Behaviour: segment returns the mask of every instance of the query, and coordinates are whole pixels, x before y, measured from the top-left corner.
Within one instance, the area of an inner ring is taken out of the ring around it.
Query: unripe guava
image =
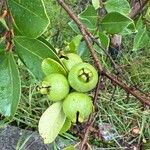
[[[51,74],[45,78],[42,84],[42,87],[46,89],[47,89],[47,94],[49,99],[49,100],[53,101],[57,101],[61,100],[65,98],[69,92],[69,84],[66,78],[66,77],[61,74],[57,74],[58,73],[54,74]],[[43,94],[45,93],[46,95],[46,93],[43,89],[42,91],[44,91]]]
[[[65,99],[63,103],[63,110],[67,117],[74,123],[76,122],[77,112],[78,114],[78,120],[79,122],[83,122],[86,118],[87,119],[90,114],[93,110],[93,106],[91,97],[90,97],[87,95],[83,93],[77,92],[73,92],[69,94]]]
[[[98,81],[98,74],[95,68],[91,65],[87,63],[82,62],[80,63],[79,63],[73,66],[69,73],[68,78],[69,83],[71,87],[77,91],[82,92],[87,92],[93,89],[96,85]]]
[[[82,62],[82,60],[80,56],[74,53],[69,53],[67,54],[62,58],[61,59],[63,63],[67,70],[69,70],[76,64]]]

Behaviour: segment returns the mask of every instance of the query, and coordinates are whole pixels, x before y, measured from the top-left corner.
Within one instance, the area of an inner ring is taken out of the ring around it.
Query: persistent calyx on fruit
[[[70,71],[68,76],[68,80],[72,88],[76,90],[77,91],[82,92],[86,92],[92,90],[96,85],[98,81],[98,74],[95,68],[91,65],[87,63],[82,62],[80,63],[79,63],[73,66]]]
[[[63,110],[67,117],[74,123],[76,123],[77,118],[78,116],[78,121],[81,122],[82,122],[86,119],[87,119],[90,114],[91,112],[92,114],[93,109],[93,105],[91,97],[90,97],[87,95],[83,93],[77,92],[72,92],[74,93],[70,93],[65,99],[63,103]]]
[[[53,73],[55,74],[50,74],[50,75],[46,77],[42,83],[41,90],[40,90],[42,94],[47,94],[49,99],[52,101],[57,101],[61,100],[65,98],[69,92],[69,84],[65,76],[61,75],[63,74]]]
[[[70,70],[74,65],[79,63],[83,61],[82,60],[80,56],[76,54],[72,53],[68,53],[68,54],[63,55],[65,56],[61,56],[61,59],[63,63],[67,69],[68,70]]]

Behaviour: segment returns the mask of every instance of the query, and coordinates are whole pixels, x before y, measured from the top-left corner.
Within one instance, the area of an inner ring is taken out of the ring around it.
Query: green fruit
[[[72,68],[69,73],[68,78],[69,84],[70,82],[71,87],[77,91],[82,92],[86,92],[92,90],[96,85],[98,81],[98,74],[95,68],[91,65],[87,63],[82,63],[84,62],[77,64],[74,66]]]
[[[69,92],[69,85],[67,80],[66,77],[61,74],[59,74],[55,73],[57,74],[51,74],[45,78],[42,84],[42,87],[46,89],[47,89],[48,98],[52,101],[57,101],[61,100],[65,98]],[[43,89],[44,93],[47,93],[44,91]]]
[[[44,95],[47,94],[48,94],[49,87],[47,82],[45,83],[47,86],[48,87],[44,87],[44,82],[42,82],[42,86],[40,88],[40,93]]]
[[[76,64],[82,62],[82,60],[79,55],[73,53],[69,53],[67,54],[62,58],[61,59],[66,68],[69,70]]]
[[[65,75],[67,75],[67,73],[63,67],[56,61],[50,58],[47,58],[43,60],[42,65],[42,69],[45,75],[47,76],[54,73],[59,73]]]
[[[90,97],[87,95],[83,93],[77,92],[72,92],[74,93],[70,93],[65,99],[63,103],[63,110],[67,117],[74,123],[76,122],[77,113],[79,113],[78,116],[78,120],[79,122],[83,122],[87,117],[88,119],[88,117],[93,110],[93,106],[91,97]]]
[[[71,125],[71,120],[67,118],[66,118],[65,122],[62,128],[59,133],[61,134],[64,133],[70,129]]]

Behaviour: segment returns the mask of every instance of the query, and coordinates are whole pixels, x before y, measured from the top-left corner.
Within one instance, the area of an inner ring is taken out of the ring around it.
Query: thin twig
[[[89,117],[87,122],[86,125],[84,136],[83,136],[80,148],[81,150],[85,150],[85,146],[87,142],[89,133],[91,128],[92,127],[96,117],[95,115],[94,117],[92,113]],[[95,93],[93,101],[93,104],[95,107],[96,110],[96,106],[97,102],[101,87],[105,84],[103,84],[104,80],[104,76],[100,76],[99,79],[98,83],[96,87]]]
[[[115,83],[115,84],[119,86],[123,89],[128,93],[132,95],[138,99],[139,101],[140,99],[140,102],[149,106],[150,106],[150,97],[147,96],[141,93],[134,88],[130,87],[129,87],[124,83],[123,82],[118,80],[118,78],[117,78],[111,74],[109,74],[105,72],[104,75],[109,79]]]
[[[95,64],[95,65],[97,68],[100,74],[103,74],[105,76],[117,85],[124,89],[126,92],[132,95],[142,102],[142,103],[150,106],[150,98],[142,94],[138,91],[137,90],[133,90],[133,88],[131,88],[126,84],[122,81],[118,80],[119,79],[115,76],[106,72],[103,68],[101,64],[93,47],[89,38],[89,34],[92,38],[93,36],[85,27],[73,12],[66,4],[64,1],[65,0],[57,0],[58,2],[64,9],[68,14],[75,22],[79,28],[84,39],[87,45],[94,60]]]
[[[91,39],[96,43],[97,43],[99,47],[106,51],[101,45],[95,38],[87,29],[80,21],[70,8],[65,4],[64,0],[57,0],[57,1],[64,9],[68,14],[74,21],[77,25],[80,30],[81,33],[87,45],[92,56],[94,60],[95,66],[96,66],[101,77],[99,79],[98,85],[97,85],[93,102],[95,106],[96,106],[99,93],[101,85],[103,84],[103,80],[101,80],[104,76],[106,77],[114,83],[123,89],[128,93],[132,95],[142,102],[142,103],[146,104],[150,106],[150,98],[143,95],[138,91],[131,88],[126,84],[120,80],[115,76],[106,72],[104,68],[103,68],[99,59],[98,58],[94,48],[93,49],[93,45],[91,43]],[[88,136],[91,128],[92,127],[95,120],[94,119],[93,115],[92,113],[89,117],[88,121],[87,121],[85,130],[83,138],[82,138],[80,150],[85,150],[87,145]],[[112,58],[110,57],[114,65],[116,65]],[[109,56],[108,54],[107,54],[106,52],[107,56]]]
[[[131,12],[129,13],[129,17],[132,19],[134,19],[137,15],[143,11],[143,9],[149,1],[150,0],[144,0],[141,5],[140,2],[138,2],[134,5],[136,6],[133,6]]]
[[[5,11],[4,9],[5,17],[4,15],[5,19],[8,29],[9,30],[5,32],[7,33],[6,36],[7,34],[6,39],[6,50],[8,51],[12,51],[13,45],[12,39],[14,35],[13,29],[12,28],[12,24],[13,20],[11,14],[9,10],[7,1],[4,2],[4,7]]]
[[[87,34],[84,26],[72,11],[65,3],[64,0],[57,0],[60,5],[64,8],[69,15],[75,22],[78,26],[85,41],[90,51],[96,65],[96,66],[100,71],[100,73],[103,69],[102,70],[102,65],[101,65],[99,60],[95,52],[95,50],[92,45],[90,41],[89,36]]]

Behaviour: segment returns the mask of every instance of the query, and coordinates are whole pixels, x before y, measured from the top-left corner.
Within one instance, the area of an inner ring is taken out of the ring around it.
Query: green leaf
[[[113,12],[118,12],[123,14],[128,15],[131,9],[130,10],[130,5],[128,1],[126,0],[107,0],[105,6],[106,9],[108,13]]]
[[[80,35],[76,35],[78,36],[75,36],[71,42],[69,44],[70,51],[68,52],[77,53],[77,49],[79,45],[82,38],[82,36]]]
[[[108,13],[103,19],[101,23],[101,25],[103,29],[104,30],[108,32],[106,33],[112,34],[116,34],[121,32],[127,27],[128,27],[129,24],[134,23],[132,22],[134,21],[129,18],[117,12],[110,12],[112,13]]]
[[[47,58],[43,60],[42,65],[42,69],[45,75],[47,76],[53,73],[58,73],[62,74],[66,76],[67,74],[66,70],[56,61],[50,58]]]
[[[75,150],[74,146],[72,145],[70,146],[69,146],[63,149],[64,150]]]
[[[30,71],[36,78],[40,80],[43,79],[43,72],[41,68],[42,61],[46,58],[51,58],[55,60],[60,63],[61,63],[58,57],[47,45],[40,41],[36,39],[30,39],[26,37],[20,36],[18,36],[14,38],[14,41],[17,53],[18,53],[19,57],[22,61],[27,67]]]
[[[103,48],[108,49],[109,48],[110,40],[107,34],[100,32],[99,35],[100,41]]]
[[[90,31],[92,31],[96,29],[96,24],[93,23],[93,22],[86,18],[81,18],[83,19],[80,19],[84,26]]]
[[[98,0],[92,0],[92,4],[95,9],[97,10],[100,6],[100,1]]]
[[[150,21],[150,6],[149,6],[146,13],[145,17],[147,21]]]
[[[146,28],[146,26],[144,29],[140,29],[136,35],[134,39],[133,50],[133,51],[137,51],[139,49],[146,47],[148,45],[150,38],[148,35]]]
[[[107,34],[106,34],[102,32],[100,32],[99,35],[99,39],[98,40],[100,44],[101,42],[101,46],[105,49],[107,50],[109,48],[110,40]],[[100,54],[104,54],[103,50],[96,44],[93,45],[93,46],[96,52]]]
[[[96,27],[98,17],[97,16],[97,12],[92,5],[89,5],[83,12],[79,14],[79,18],[86,27],[90,29],[95,29]]]
[[[3,38],[1,38],[0,41],[0,53],[4,51],[5,49],[5,41],[4,43]]]
[[[84,60],[82,61],[87,61],[87,62],[91,61],[90,54],[89,50],[86,43],[83,41],[81,42],[80,43],[78,47],[77,53],[80,57],[81,55],[81,58]]]
[[[57,54],[56,49],[52,46],[50,42],[49,42],[44,38],[41,36],[37,39],[44,43],[52,50],[53,50],[53,52]]]
[[[71,21],[67,24],[70,26],[72,30],[78,34],[80,34],[80,31],[78,27],[74,21]]]
[[[12,53],[4,54],[6,53],[1,53],[0,56],[0,113],[5,116],[12,117],[13,117],[15,113],[20,99],[21,89],[21,83],[19,75],[19,72],[13,56]]]
[[[142,21],[142,16],[140,16],[137,21],[136,24],[136,29],[138,30],[142,28],[144,28],[143,19]]]
[[[83,24],[87,27],[89,31],[92,31],[96,29],[97,20],[98,20],[97,12],[92,5],[89,5],[83,12],[78,15],[78,17]],[[68,23],[69,25],[72,29],[74,31],[78,34],[80,34],[80,30],[79,30],[77,25],[76,25],[74,21],[72,21]]]
[[[125,28],[124,28],[122,32],[120,32],[120,35],[127,35],[135,33],[137,33],[137,30],[135,26],[134,22],[133,22],[130,24]]]
[[[64,133],[70,129],[71,125],[71,120],[67,118],[66,117],[65,123],[64,123],[62,128],[61,129],[59,133],[61,134]]]
[[[61,129],[62,128],[65,121],[66,117],[62,109],[62,102],[57,102],[53,104],[42,114],[42,115],[39,122],[38,129],[39,129],[39,133],[44,140],[44,142],[45,144],[50,143],[52,143],[58,135]]]
[[[48,26],[50,22],[46,13],[44,3],[43,5],[43,0],[9,0],[8,3],[9,3],[9,7],[13,16],[15,23],[17,27],[23,35],[24,35],[31,38],[36,38],[40,36],[46,29]]]
[[[9,29],[5,20],[5,19],[0,17],[0,21],[4,27],[8,30],[9,30]]]

